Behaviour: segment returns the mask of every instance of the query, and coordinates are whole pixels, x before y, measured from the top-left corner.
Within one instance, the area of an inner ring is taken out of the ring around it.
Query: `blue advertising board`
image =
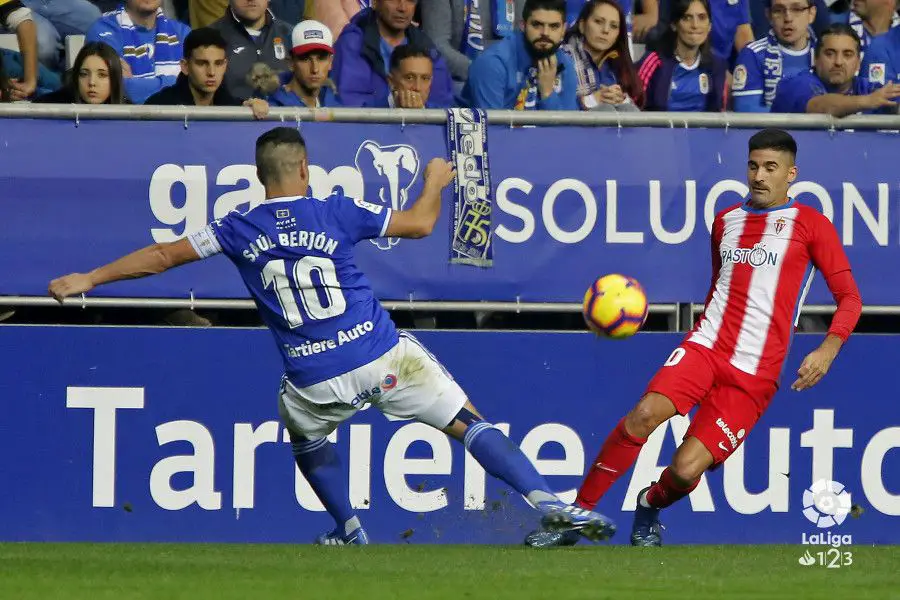
[[[557,127],[519,128],[496,125],[489,127],[490,167],[494,196],[493,223],[494,267],[483,269],[449,263],[451,192],[445,192],[445,209],[432,237],[421,240],[382,240],[358,245],[359,260],[382,300],[408,300],[578,302],[589,283],[602,273],[623,272],[642,281],[653,302],[703,302],[709,283],[709,226],[715,211],[741,201],[746,193],[746,143],[751,130]],[[175,240],[234,209],[245,210],[265,198],[254,168],[254,139],[273,124],[252,122],[82,121],[7,119],[0,128],[0,179],[3,183],[4,218],[0,222],[0,295],[42,295],[50,279],[64,272],[85,270],[149,243]],[[900,279],[883,276],[883,265],[900,260],[900,222],[897,218],[898,178],[894,162],[896,134],[869,131],[849,132],[797,131],[799,176],[792,193],[832,218],[849,255],[865,304],[900,303]],[[445,126],[332,123],[304,123],[300,127],[309,144],[312,194],[323,197],[339,185],[347,194],[398,208],[409,207],[421,189],[422,174],[429,158],[447,155]],[[133,281],[101,292],[114,296],[188,298],[247,298],[247,293],[222,256],[148,280]],[[807,301],[811,303],[831,303],[827,288],[818,280]]]
[[[0,475],[0,540],[120,541],[308,542],[332,524],[295,466],[275,406],[281,366],[268,332],[258,329],[184,329],[0,326],[0,395],[3,399]],[[799,543],[850,535],[853,543],[900,543],[900,411],[896,402],[895,339],[861,335],[852,338],[825,379],[816,388],[797,394],[785,385],[744,445],[718,470],[706,475],[694,494],[664,512],[666,543]],[[610,343],[579,333],[422,332],[419,337],[446,365],[488,419],[500,425],[548,477],[551,487],[570,500],[608,432],[641,395],[647,380],[681,339],[675,334],[641,334],[626,343]],[[391,421],[369,408],[338,428],[335,440],[347,466],[351,498],[373,540],[380,543],[519,543],[538,520],[522,499],[501,484],[490,480],[460,445],[427,426],[408,421]],[[618,521],[620,531],[612,543],[627,543],[635,494],[659,475],[689,423],[679,416],[649,438],[634,468],[613,486],[598,508]],[[806,489],[820,479],[841,481],[857,508],[839,525],[824,528],[806,518]],[[785,369],[789,377],[821,338],[800,335]]]

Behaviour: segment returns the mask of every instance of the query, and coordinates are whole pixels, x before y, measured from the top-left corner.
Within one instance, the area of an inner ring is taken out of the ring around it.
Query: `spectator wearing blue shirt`
[[[127,0],[117,10],[106,14],[91,27],[85,41],[101,41],[112,47],[122,60],[127,95],[136,104],[143,104],[148,97],[166,87],[174,85],[181,70],[180,63],[183,51],[183,43],[190,30],[187,25],[166,17],[160,7],[162,0]]]
[[[332,33],[323,23],[313,20],[306,20],[294,26],[291,37],[291,76],[283,86],[276,82],[277,88],[268,97],[268,101],[271,106],[290,106],[316,108],[340,106],[334,85],[329,76],[332,67],[334,54]]]
[[[422,27],[447,62],[457,90],[461,90],[467,77],[470,64],[484,49],[509,36],[517,29],[525,0],[420,0]]]
[[[636,111],[643,101],[643,91],[637,79],[637,74],[630,55],[628,37],[624,24],[624,13],[615,0],[589,0],[584,6],[575,26],[567,33],[562,49],[571,57],[577,78],[577,95],[580,107],[584,110],[614,110]]]
[[[853,0],[852,5],[852,10],[838,17],[838,22],[848,24],[856,33],[860,39],[861,49],[861,55],[863,56],[874,39],[895,28],[900,27],[900,17],[897,13],[897,0]]]
[[[754,40],[754,36],[750,22],[749,0],[710,0],[712,25],[711,42],[712,52],[718,57],[726,61],[731,59],[733,52],[739,52],[748,44]]]
[[[768,35],[748,45],[739,53],[733,75],[732,91],[733,107],[736,112],[769,112],[780,80],[810,70],[814,63],[814,52],[815,36],[812,29],[817,10],[812,0],[771,0],[771,5],[767,11],[772,27]]]
[[[372,6],[359,12],[343,30],[335,43],[335,56],[332,76],[336,84],[341,101],[346,106],[372,106],[385,103],[389,88],[387,79],[391,54],[396,46],[409,43],[429,51],[434,65],[434,77],[432,89],[432,99],[436,106],[448,107],[454,104],[452,81],[448,66],[435,47],[433,41],[420,29],[412,25],[417,0],[377,0]]]
[[[572,61],[560,47],[565,33],[566,0],[527,0],[523,9],[523,30],[485,50],[471,65],[468,80],[462,92],[463,103],[474,108],[528,110],[578,110],[576,91],[577,81]]]
[[[874,85],[881,86],[891,82],[900,82],[900,28],[895,28],[873,40],[865,54],[862,67],[860,72]]]
[[[713,112],[724,111],[727,103],[727,64],[712,52],[710,40],[711,23],[710,18],[710,6],[707,0],[673,0],[671,7],[670,27],[657,44],[658,48],[645,56],[638,68],[638,76],[642,83],[645,97],[644,111]]]
[[[430,53],[425,50],[406,43],[395,48],[391,56],[390,67],[388,78],[391,91],[389,95],[375,107],[384,108],[406,108],[410,109],[433,108],[440,108],[431,103],[430,92],[433,79],[433,63]]]
[[[821,33],[815,52],[815,72],[801,74],[780,81],[771,112],[794,113],[823,113],[838,117],[859,113],[896,112],[897,103],[893,100],[900,96],[900,84],[890,83],[876,90],[867,79],[855,75],[860,66],[860,40],[854,30],[845,24],[833,24]]]

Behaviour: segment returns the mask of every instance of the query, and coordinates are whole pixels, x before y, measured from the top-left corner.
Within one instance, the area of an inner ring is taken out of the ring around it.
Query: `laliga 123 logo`
[[[420,159],[414,147],[403,144],[389,145],[383,146],[374,141],[366,140],[359,146],[355,158],[355,166],[365,182],[378,182],[377,196],[380,203],[396,210],[404,209],[409,200],[409,190],[417,178],[420,168]],[[381,238],[370,241],[382,250],[388,250],[399,242],[399,238]]]
[[[851,509],[851,495],[846,490],[844,485],[839,482],[821,479],[804,491],[803,498],[803,515],[820,529],[826,529],[843,523]]]
[[[852,508],[851,495],[840,482],[823,479],[819,479],[803,492],[803,515],[820,530],[827,530],[843,523]],[[851,565],[853,561],[852,553],[846,547],[852,544],[852,536],[848,534],[843,535],[825,531],[809,534],[802,533],[802,543],[806,546],[829,546],[828,550],[814,551],[807,550],[799,559],[799,565],[810,566],[816,565],[834,568]]]

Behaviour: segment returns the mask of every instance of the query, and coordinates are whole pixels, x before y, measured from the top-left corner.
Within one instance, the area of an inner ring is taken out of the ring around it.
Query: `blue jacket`
[[[514,109],[517,101],[526,84],[527,74],[534,61],[528,51],[524,34],[518,30],[512,36],[494,44],[479,55],[470,66],[468,80],[462,92],[462,101],[464,105],[474,108],[489,109]],[[578,110],[576,91],[577,86],[576,73],[571,58],[560,48],[556,53],[560,83],[560,89],[546,98],[537,98],[537,110]]]
[[[129,98],[136,104],[143,104],[148,97],[166,87],[174,85],[180,72],[179,62],[182,57],[184,39],[191,30],[188,26],[173,19],[169,19],[159,10],[155,30],[150,30],[135,25],[122,6],[115,11],[106,14],[93,24],[87,33],[86,41],[101,41],[112,47],[116,52],[130,67],[133,76],[124,80],[125,89]]]
[[[271,106],[276,107],[305,107],[301,99],[294,93],[281,86],[279,88],[266,99]],[[320,107],[339,107],[341,104],[330,85],[326,85],[321,88],[319,95],[319,101]]]
[[[334,59],[331,75],[337,87],[342,104],[349,107],[370,107],[386,101],[389,87],[380,48],[381,40],[374,12],[370,9],[365,9],[357,14],[343,29],[334,46]],[[406,30],[407,43],[429,50],[434,65],[431,98],[438,107],[449,107],[453,105],[452,79],[447,64],[435,48],[430,38],[415,26]]]
[[[645,98],[642,110],[649,111],[668,111],[672,80],[678,63],[677,59],[660,54],[654,51],[644,56],[638,66],[638,76],[644,88]],[[713,54],[709,63],[698,68],[710,78],[709,90],[706,96],[705,112],[721,112],[726,110],[727,98],[727,63]]]

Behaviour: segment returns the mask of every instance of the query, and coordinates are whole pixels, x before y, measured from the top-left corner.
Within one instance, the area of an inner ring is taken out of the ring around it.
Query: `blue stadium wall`
[[[0,540],[107,541],[307,542],[332,524],[294,466],[283,428],[277,423],[276,393],[282,369],[268,332],[257,329],[215,330],[0,326],[1,396],[2,400]],[[786,385],[747,442],[720,470],[707,475],[693,496],[665,512],[667,543],[799,543],[813,534],[851,534],[854,543],[900,543],[900,441],[896,338],[859,335],[852,339],[825,380],[810,392],[794,393]],[[569,501],[608,431],[637,398],[651,375],[681,338],[674,334],[642,334],[626,342],[607,342],[579,333],[420,332],[419,336],[452,371],[478,407],[530,455],[555,488]],[[335,432],[337,444],[348,465],[351,497],[373,539],[382,543],[518,543],[537,521],[521,498],[486,477],[461,446],[421,424],[389,420],[374,410],[365,410]],[[614,486],[598,508],[618,520],[620,532],[613,543],[627,542],[634,497],[666,464],[688,423],[679,417],[651,437],[634,469]],[[803,515],[804,489],[821,477],[844,483],[857,509],[838,527],[820,529]],[[820,336],[797,337],[786,367],[785,384]]]

